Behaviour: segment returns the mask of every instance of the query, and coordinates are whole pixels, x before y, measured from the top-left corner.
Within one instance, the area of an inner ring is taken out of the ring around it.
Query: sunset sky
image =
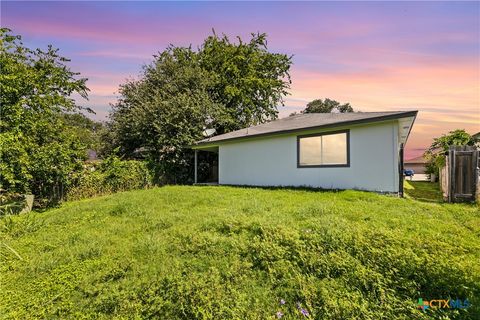
[[[26,46],[45,48],[49,43],[59,48],[62,55],[71,59],[71,68],[89,79],[88,85],[91,90],[88,101],[79,101],[81,105],[89,106],[97,112],[96,119],[105,119],[108,114],[109,104],[115,101],[118,85],[128,77],[137,77],[143,64],[150,62],[154,54],[170,45],[197,47],[213,28],[219,33],[247,38],[251,32],[264,32],[268,34],[268,44],[271,51],[293,55],[291,96],[286,97],[286,107],[279,107],[281,117],[302,109],[311,99],[328,97],[342,102],[350,102],[355,109],[361,111],[420,110],[408,143],[406,158],[420,154],[434,137],[454,129],[463,128],[472,134],[480,130],[480,2],[61,2],[13,2],[1,1],[1,26],[9,28],[21,35]]]

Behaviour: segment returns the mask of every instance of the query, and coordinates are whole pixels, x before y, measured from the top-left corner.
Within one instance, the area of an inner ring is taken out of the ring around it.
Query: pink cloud
[[[352,72],[337,73],[316,72],[294,68],[292,72],[292,97],[287,100],[290,105],[304,105],[303,101],[307,102],[317,98],[331,98],[344,102],[350,102],[353,106],[362,111],[369,111],[418,109],[420,112],[408,144],[408,148],[424,148],[430,144],[433,138],[456,128],[463,128],[472,133],[480,131],[480,94],[478,89],[480,81],[478,61],[457,61],[442,65],[431,64],[406,66],[388,66],[356,73]],[[283,114],[288,115],[288,111]]]

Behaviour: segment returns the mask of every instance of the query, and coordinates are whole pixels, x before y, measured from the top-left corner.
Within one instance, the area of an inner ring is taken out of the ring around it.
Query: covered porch
[[[194,147],[194,185],[218,185],[219,179],[218,156],[219,146],[213,146],[209,147]]]

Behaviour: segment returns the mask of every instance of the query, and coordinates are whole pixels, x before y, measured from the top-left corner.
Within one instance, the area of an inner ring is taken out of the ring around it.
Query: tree
[[[225,111],[222,118],[214,120],[213,126],[219,134],[266,122],[278,118],[277,106],[284,104],[283,97],[288,94],[291,82],[289,72],[292,61],[290,57],[284,54],[268,52],[266,34],[252,34],[249,42],[244,42],[237,36],[238,43],[232,43],[226,35],[218,37],[215,33],[208,37],[198,51],[200,67],[211,75],[212,82],[208,92],[214,101],[220,104]]]
[[[96,121],[91,119],[85,115],[81,113],[61,113],[61,118],[64,123],[68,129],[74,134],[87,149],[91,149],[97,151],[102,150],[102,137],[105,133],[106,128],[102,122]]]
[[[354,110],[349,103],[341,104],[337,101],[326,98],[325,100],[320,99],[316,99],[308,103],[305,109],[300,113],[330,113],[334,112],[339,113],[354,112]]]
[[[204,126],[214,119],[221,119],[221,109],[217,103],[213,101],[208,91],[212,83],[211,75],[198,65],[198,56],[189,48],[180,48],[170,47],[159,55],[153,63],[144,67],[142,78],[138,81],[132,80],[120,86],[121,97],[113,107],[113,111],[110,116],[110,127],[113,133],[113,145],[118,146],[120,155],[134,156],[136,150],[143,149],[151,163],[155,167],[159,177],[169,182],[187,182],[191,174],[191,165],[192,155],[187,147],[202,137]]]
[[[444,152],[448,151],[450,146],[473,146],[475,142],[471,135],[467,133],[464,129],[457,129],[434,139],[434,140],[430,146],[427,150],[427,152],[432,153],[440,151],[444,151]]]
[[[427,173],[436,174],[438,175],[439,169],[445,165],[445,159],[444,154],[448,151],[450,146],[472,146],[476,144],[474,138],[463,129],[457,129],[450,132],[434,139],[432,143],[428,149],[424,152],[424,157],[427,161],[426,167],[427,169]]]
[[[78,73],[72,72],[66,64],[69,60],[59,55],[57,50],[50,45],[46,51],[38,49],[32,50],[23,46],[20,36],[12,35],[11,30],[3,28],[0,32],[0,62],[1,66],[0,73],[0,144],[0,187],[12,192],[31,192],[41,198],[51,198],[60,187],[68,185],[71,179],[71,172],[81,168],[82,160],[85,156],[84,147],[75,135],[65,129],[65,125],[60,116],[63,112],[72,112],[79,109],[71,95],[76,92],[82,97],[87,98],[86,78],[77,79]]]
[[[193,176],[193,152],[187,147],[203,137],[202,133],[205,128],[213,128],[219,134],[275,119],[278,114],[277,105],[282,103],[290,83],[289,72],[291,58],[283,54],[271,53],[267,50],[266,34],[253,34],[250,42],[245,43],[239,38],[237,44],[231,43],[226,36],[219,37],[214,34],[206,39],[202,46],[197,49],[171,46],[159,54],[151,64],[144,66],[140,80],[130,80],[120,86],[120,97],[113,108],[108,125],[111,130],[107,140],[111,141],[111,150],[118,146],[120,155],[132,157],[140,150],[146,153],[149,160],[157,170],[157,176],[171,183],[190,183]]]

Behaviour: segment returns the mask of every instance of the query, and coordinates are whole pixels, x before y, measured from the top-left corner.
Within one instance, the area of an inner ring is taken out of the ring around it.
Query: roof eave
[[[416,120],[416,117],[418,113],[418,111],[414,111],[414,115],[409,115],[414,117],[413,118],[413,119],[408,132],[406,137],[405,140],[404,144],[406,144],[410,135],[411,131]]]
[[[389,115],[375,117],[366,119],[360,119],[348,121],[339,122],[317,126],[313,126],[293,129],[271,132],[263,133],[247,136],[234,137],[220,140],[212,141],[198,142],[190,147],[193,149],[200,149],[207,146],[217,146],[225,142],[244,140],[260,137],[273,136],[273,135],[293,133],[305,131],[309,130],[322,129],[332,128],[354,124],[371,123],[396,119],[413,116],[414,118],[412,123],[412,127],[417,115],[418,111],[408,111],[401,113]],[[411,130],[411,127],[406,139],[407,140]]]

